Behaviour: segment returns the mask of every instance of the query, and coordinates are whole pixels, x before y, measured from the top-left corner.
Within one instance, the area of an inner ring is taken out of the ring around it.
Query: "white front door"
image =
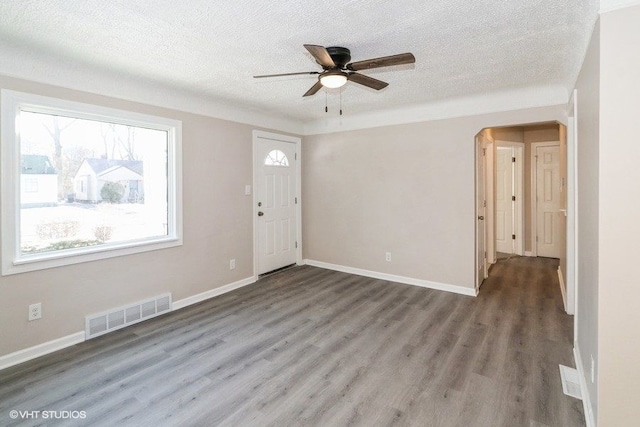
[[[511,235],[515,235],[514,224],[514,205],[513,196],[515,195],[514,188],[513,163],[512,159],[515,158],[514,148],[497,146],[496,159],[496,251],[510,254],[514,253],[514,240]]]
[[[256,156],[256,193],[258,222],[257,229],[258,236],[257,265],[257,274],[262,274],[296,263],[296,236],[297,232],[296,197],[296,144],[267,138],[258,138]]]
[[[563,228],[560,215],[564,215],[561,210],[560,155],[560,149],[559,145],[538,146],[535,148],[536,176],[536,233],[537,255],[544,257],[560,258],[562,249]]]
[[[486,156],[484,138],[481,134],[476,137],[476,284],[476,291],[478,291],[482,283],[487,276],[486,243],[486,227],[485,223],[486,207],[485,169]]]

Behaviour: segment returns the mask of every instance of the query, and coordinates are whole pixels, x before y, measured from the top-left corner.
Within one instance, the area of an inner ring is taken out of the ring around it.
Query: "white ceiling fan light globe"
[[[339,74],[327,74],[320,77],[320,81],[323,86],[329,88],[339,88],[345,85],[347,81],[347,76],[341,73]]]

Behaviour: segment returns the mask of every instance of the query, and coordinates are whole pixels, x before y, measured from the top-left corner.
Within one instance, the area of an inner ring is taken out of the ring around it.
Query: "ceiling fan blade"
[[[304,47],[309,51],[319,64],[326,68],[335,68],[336,66],[333,60],[329,54],[325,47],[316,45],[309,45],[305,44]]]
[[[309,72],[300,72],[288,73],[276,74],[264,75],[252,76],[255,78],[259,78],[278,77],[284,76],[305,75],[316,75],[321,73],[316,71],[311,71]]]
[[[348,75],[348,80],[371,88],[376,90],[380,90],[388,86],[388,83],[362,74],[352,73]]]
[[[415,56],[411,53],[404,53],[395,55],[377,58],[355,62],[347,64],[346,68],[350,70],[355,71],[377,68],[405,64],[415,63]]]
[[[323,87],[322,83],[318,80],[303,96],[304,97],[310,96],[315,94]]]

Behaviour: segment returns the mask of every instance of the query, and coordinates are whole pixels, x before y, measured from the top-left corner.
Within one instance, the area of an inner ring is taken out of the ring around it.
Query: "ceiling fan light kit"
[[[336,70],[331,70],[333,71],[328,71],[322,74],[319,79],[323,86],[332,89],[339,88],[345,85],[348,79],[346,73]]]
[[[391,66],[415,63],[415,57],[411,52],[349,63],[351,59],[350,50],[346,48],[337,46],[329,47],[305,44],[304,46],[322,68],[323,72],[313,71],[253,76],[257,78],[274,77],[298,75],[319,75],[319,79],[303,96],[310,96],[316,94],[322,87],[333,88],[340,88],[350,81],[376,90],[380,90],[388,86],[386,82],[358,73],[358,71]]]

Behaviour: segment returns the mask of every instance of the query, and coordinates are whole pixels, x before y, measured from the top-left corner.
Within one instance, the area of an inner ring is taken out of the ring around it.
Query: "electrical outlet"
[[[235,259],[231,259],[230,262],[229,266],[230,270],[234,270],[236,267],[236,261]]]
[[[592,354],[591,357],[591,371],[590,369],[591,382],[594,383],[595,381],[595,364],[594,359]]]
[[[29,305],[28,318],[28,320],[31,321],[39,319],[42,317],[42,307],[41,303],[37,303]]]
[[[387,262],[391,262],[391,252],[386,252],[385,259]]]

